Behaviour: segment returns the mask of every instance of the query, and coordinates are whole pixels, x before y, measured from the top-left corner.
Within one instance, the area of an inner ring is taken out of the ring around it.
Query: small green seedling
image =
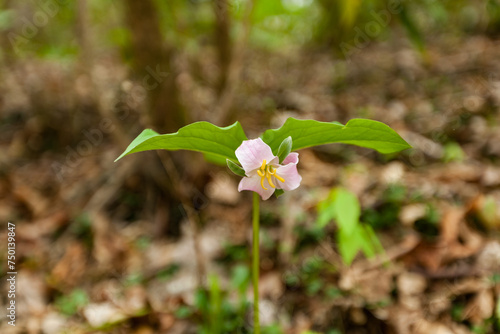
[[[383,248],[371,226],[364,224],[360,222],[360,215],[361,211],[359,202],[356,196],[347,190],[339,187],[333,189],[325,200],[321,201],[318,205],[318,217],[316,224],[321,227],[325,227],[329,223],[334,220],[337,224],[338,228],[337,239],[339,251],[343,260],[347,265],[351,264],[358,252],[361,251],[368,257],[372,257],[377,253],[383,252]]]

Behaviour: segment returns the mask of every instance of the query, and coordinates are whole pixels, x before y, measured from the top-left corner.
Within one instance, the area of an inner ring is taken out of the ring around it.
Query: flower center
[[[261,177],[261,185],[264,190],[268,190],[264,185],[264,180],[267,179],[269,184],[272,188],[276,188],[274,184],[273,185],[272,176],[273,176],[277,179],[283,183],[285,182],[285,179],[281,177],[276,174],[276,170],[270,165],[267,165],[267,161],[263,159],[263,162],[259,170],[257,170],[257,174]]]

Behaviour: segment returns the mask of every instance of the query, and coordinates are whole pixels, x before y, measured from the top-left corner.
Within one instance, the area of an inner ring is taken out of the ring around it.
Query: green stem
[[[254,192],[253,195],[253,263],[252,278],[254,293],[254,334],[260,334],[259,313],[259,290],[258,286],[259,280],[259,205],[260,201],[258,193]]]

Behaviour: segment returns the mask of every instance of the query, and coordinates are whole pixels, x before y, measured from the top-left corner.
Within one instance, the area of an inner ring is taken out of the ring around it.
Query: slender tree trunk
[[[88,13],[87,0],[77,0],[76,25],[76,34],[77,38],[80,48],[80,60],[81,64],[89,70],[91,69],[87,66],[91,64],[92,57],[92,53],[90,48],[91,44],[89,40],[89,35],[88,31],[89,27]]]
[[[187,123],[187,118],[179,100],[178,89],[175,82],[176,74],[171,62],[173,57],[173,50],[165,45],[160,28],[160,21],[153,0],[125,0],[127,26],[131,30],[132,40],[132,49],[135,73],[147,91],[149,100],[149,117],[150,125],[160,132],[173,132]]]
[[[217,92],[219,96],[224,90],[227,82],[228,74],[232,57],[232,48],[230,34],[230,18],[227,0],[214,0],[214,11],[216,16],[215,33],[215,38],[218,54],[218,61],[220,70],[219,79],[217,86]]]
[[[245,5],[242,23],[242,30],[239,36],[235,40],[234,46],[228,43],[228,45],[232,50],[229,54],[230,56],[227,67],[228,66],[225,85],[220,92],[217,104],[214,110],[213,117],[214,123],[218,125],[227,124],[228,120],[232,119],[234,115],[231,115],[231,110],[236,90],[239,83],[239,79],[243,66],[245,53],[252,25],[251,19],[253,14],[255,0],[248,0]],[[227,8],[226,8],[226,14],[228,17]]]
[[[176,82],[177,73],[172,63],[174,56],[174,50],[165,43],[160,26],[160,20],[154,0],[124,0],[126,24],[131,33],[131,45],[134,70],[136,77],[147,92],[148,102],[148,124],[143,124],[161,133],[176,132],[179,128],[187,124],[189,120],[182,107],[179,97],[179,92]],[[155,192],[157,199],[155,205],[156,209],[155,216],[156,225],[155,229],[159,235],[164,234],[175,237],[180,236],[180,223],[183,219],[181,208],[186,195],[180,192],[187,191],[174,185],[180,182],[183,188],[190,187],[193,179],[189,173],[194,167],[186,163],[187,152],[162,152],[167,160],[172,159],[171,168],[167,168],[168,182],[173,186],[168,189],[159,186]],[[144,175],[150,177],[159,164],[160,159],[155,159],[149,163],[144,163]]]

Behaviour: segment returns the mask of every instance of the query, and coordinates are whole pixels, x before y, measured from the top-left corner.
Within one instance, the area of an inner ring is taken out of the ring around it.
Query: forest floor
[[[299,171],[303,178],[301,188],[262,204],[261,265],[261,320],[266,333],[303,333],[309,330],[320,333],[500,333],[500,57],[500,42],[479,35],[455,39],[448,37],[434,40],[423,57],[403,40],[367,46],[345,61],[335,60],[329,53],[285,50],[279,52],[249,51],[235,97],[236,115],[251,139],[267,128],[278,128],[288,116],[345,122],[356,117],[371,118],[388,124],[414,147],[396,156],[383,156],[369,150],[343,145],[333,145],[300,151]],[[0,140],[0,218],[16,225],[16,327],[10,326],[4,317],[0,322],[1,333],[211,333],[220,323],[227,333],[249,333],[251,328],[249,271],[251,236],[251,195],[237,192],[238,178],[221,167],[207,167],[208,183],[200,190],[198,210],[184,208],[194,223],[181,215],[181,233],[178,239],[159,234],[156,225],[169,214],[146,201],[153,196],[143,185],[140,177],[130,173],[141,157],[113,163],[122,148],[113,144],[115,131],[81,101],[96,92],[88,91],[84,76],[75,78],[66,65],[35,61],[20,63],[5,75]],[[362,221],[372,225],[386,252],[370,260],[359,254],[350,267],[343,263],[337,248],[335,222],[322,228],[317,225],[317,205],[337,185],[356,193],[362,206]],[[205,80],[210,80],[213,57],[210,49],[202,59],[178,56],[179,82],[186,110],[193,110],[193,119],[210,121],[216,99]],[[101,101],[117,100],[133,87],[123,68],[105,59],[95,64]],[[123,121],[126,132],[139,116],[133,113]],[[9,301],[3,292],[0,307],[5,310]],[[7,240],[7,226],[0,231],[0,239]],[[1,254],[7,254],[7,243],[0,243]],[[100,126],[104,137],[91,136]],[[77,136],[68,132],[76,126],[80,129]],[[7,266],[6,256],[0,260],[3,271]],[[91,153],[73,156],[80,149]],[[9,290],[5,279],[1,291]],[[74,106],[74,114],[63,114]],[[152,214],[144,214],[144,204]],[[193,76],[193,63],[199,73]]]

